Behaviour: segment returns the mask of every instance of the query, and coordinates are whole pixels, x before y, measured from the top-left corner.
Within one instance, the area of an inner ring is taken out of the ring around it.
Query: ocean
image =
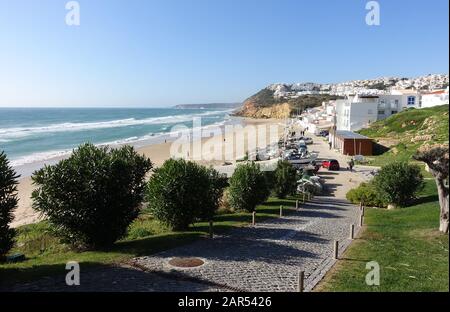
[[[193,109],[158,108],[0,108],[0,149],[6,153],[12,165],[18,168],[67,155],[80,144],[88,142],[98,145],[113,145],[130,144],[138,147],[162,142],[169,137],[175,125],[181,125],[192,128],[194,118],[200,117],[202,128],[214,125],[222,125],[233,122],[230,116],[231,110]]]

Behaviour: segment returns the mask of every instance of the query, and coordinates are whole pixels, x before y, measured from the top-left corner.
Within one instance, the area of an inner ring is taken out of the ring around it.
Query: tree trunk
[[[440,226],[439,230],[444,233],[448,235],[449,227],[449,191],[447,187],[446,187],[443,179],[436,179],[436,182],[438,191],[440,207]]]

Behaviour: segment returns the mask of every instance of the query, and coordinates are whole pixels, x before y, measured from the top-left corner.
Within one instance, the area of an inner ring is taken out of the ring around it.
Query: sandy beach
[[[232,130],[227,132],[222,128],[220,133],[203,133],[203,138],[197,140],[193,139],[184,142],[180,141],[179,148],[176,148],[176,139],[170,140],[164,143],[150,145],[137,148],[138,152],[150,158],[155,167],[161,166],[165,161],[173,156],[175,150],[179,157],[195,161],[203,165],[210,166],[222,165],[225,162],[233,162],[244,157],[246,152],[254,150],[256,144],[256,148],[263,148],[270,144],[277,142],[279,138],[283,133],[284,124],[282,120],[268,119],[250,119],[246,118],[242,120],[242,126],[233,128]],[[40,215],[32,209],[31,195],[33,188],[31,177],[25,177],[19,180],[18,190],[19,202],[18,208],[14,212],[15,218],[11,225],[12,227],[16,227],[37,222],[41,219]]]

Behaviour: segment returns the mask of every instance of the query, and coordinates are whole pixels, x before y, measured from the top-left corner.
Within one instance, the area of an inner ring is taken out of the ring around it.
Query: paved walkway
[[[191,278],[198,281],[208,281],[225,288],[244,291],[297,291],[298,270],[305,271],[306,279],[305,290],[311,290],[321,279],[334,263],[333,254],[333,240],[338,240],[341,246],[340,253],[349,245],[350,224],[358,225],[359,215],[359,208],[332,197],[316,197],[313,201],[301,206],[299,211],[282,218],[258,224],[254,227],[241,228],[231,231],[228,235],[209,240],[201,240],[189,245],[183,246],[148,257],[137,258],[133,261],[139,266],[149,271],[170,273],[179,278]],[[173,257],[199,257],[205,260],[205,264],[201,267],[190,269],[176,269],[169,265],[167,261]]]
[[[64,282],[64,277],[44,279],[36,282],[7,289],[14,291],[297,291],[298,270],[306,271],[305,290],[309,291],[319,282],[336,261],[333,257],[333,243],[336,239],[340,244],[340,254],[344,251],[349,244],[350,225],[355,223],[355,231],[359,231],[359,207],[349,204],[344,198],[347,190],[357,185],[362,179],[360,175],[343,170],[339,172],[320,172],[326,183],[329,192],[327,196],[315,197],[312,201],[302,205],[300,210],[284,217],[260,223],[255,226],[235,229],[222,236],[211,239],[205,239],[147,257],[136,258],[127,266],[113,268],[109,267],[88,271],[81,271],[81,287],[67,287]],[[198,257],[206,260],[203,266],[191,269],[175,269],[167,263],[173,257]],[[320,151],[322,157],[333,157],[333,151],[329,151],[324,142],[316,140],[312,148]]]

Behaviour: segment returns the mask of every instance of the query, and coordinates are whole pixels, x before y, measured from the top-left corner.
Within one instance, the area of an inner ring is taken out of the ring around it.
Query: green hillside
[[[443,143],[449,141],[449,105],[444,105],[435,107],[422,109],[409,109],[372,124],[369,128],[358,131],[361,134],[373,138],[376,143],[375,152],[377,156],[368,158],[369,164],[376,165],[380,165],[393,160],[410,160],[412,156],[421,145],[428,143]]]

